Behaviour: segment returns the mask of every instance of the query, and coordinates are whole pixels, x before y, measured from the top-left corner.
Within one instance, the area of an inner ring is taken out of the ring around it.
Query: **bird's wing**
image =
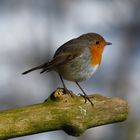
[[[43,70],[39,73],[44,73],[46,70],[47,72],[53,70],[51,69],[55,69],[53,68],[57,66],[59,65],[59,66],[64,64],[70,61],[79,55],[78,53],[59,53],[61,54],[57,55],[50,61],[40,65],[32,68],[22,73],[22,74],[26,74],[33,71],[41,69]]]
[[[46,71],[50,71],[51,70],[55,67],[62,65],[65,65],[63,64],[67,63],[75,58],[80,55],[79,53],[75,52],[73,53],[61,53],[63,54],[59,53],[61,54],[55,56],[51,61],[43,65],[42,68],[43,70],[40,72],[42,73]]]
[[[51,70],[55,67],[57,66],[64,65],[64,64],[69,62],[75,58],[81,55],[85,49],[85,46],[89,44],[88,40],[84,39],[80,39],[80,41],[77,37],[76,39],[73,39],[67,42],[57,49],[56,53],[55,53],[53,58],[50,62],[43,66],[43,70],[40,72],[42,73],[46,71],[50,71]]]

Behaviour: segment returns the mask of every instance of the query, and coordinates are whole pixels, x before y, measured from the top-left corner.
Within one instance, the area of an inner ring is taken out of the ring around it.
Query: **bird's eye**
[[[95,42],[97,46],[99,43],[99,41],[98,41]]]

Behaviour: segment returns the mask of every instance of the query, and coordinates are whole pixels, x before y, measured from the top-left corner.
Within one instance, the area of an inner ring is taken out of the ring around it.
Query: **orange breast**
[[[101,63],[102,55],[104,47],[100,45],[99,47],[99,44],[97,48],[97,46],[92,47],[94,46],[91,46],[89,47],[91,52],[91,64],[95,66],[96,65]]]

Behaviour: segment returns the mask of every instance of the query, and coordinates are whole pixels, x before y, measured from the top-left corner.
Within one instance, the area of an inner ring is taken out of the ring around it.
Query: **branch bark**
[[[11,138],[28,135],[44,132],[56,130],[64,130],[67,134],[75,136],[78,136],[82,134],[86,129],[97,126],[107,124],[118,122],[126,120],[128,113],[128,107],[127,102],[119,98],[113,97],[107,97],[99,95],[93,95],[89,96],[90,100],[93,102],[94,106],[90,106],[92,105],[87,101],[85,104],[85,100],[84,98],[80,96],[75,96],[77,95],[73,94],[72,98],[71,95],[63,93],[63,89],[57,89],[56,91],[52,93],[50,97],[44,103],[23,107],[21,107],[14,109],[4,111],[0,111],[0,139],[6,139]]]

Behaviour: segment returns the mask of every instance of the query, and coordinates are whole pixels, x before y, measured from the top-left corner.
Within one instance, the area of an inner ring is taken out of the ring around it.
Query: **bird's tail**
[[[47,66],[48,66],[49,63],[45,63],[45,64],[40,65],[36,67],[30,69],[22,73],[24,75],[36,70],[42,69],[44,70],[40,73],[42,73],[48,70]]]

